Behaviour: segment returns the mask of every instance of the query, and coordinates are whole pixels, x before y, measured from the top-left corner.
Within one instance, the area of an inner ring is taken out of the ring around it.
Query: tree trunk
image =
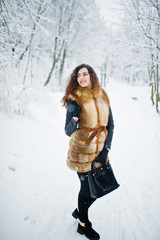
[[[101,66],[101,85],[103,88],[103,63]]]
[[[56,56],[57,42],[57,37],[55,37],[54,52],[52,65],[49,73],[46,81],[44,85],[45,86],[47,86],[50,81],[53,71],[55,67],[56,61]]]
[[[36,22],[34,22],[31,35],[29,43],[26,47],[24,52],[21,54],[20,59],[21,60],[22,60],[25,54],[28,50],[29,49],[28,57],[27,62],[26,68],[25,70],[23,84],[25,84],[27,73],[29,65],[31,54],[31,50],[32,44],[36,29],[37,25],[38,21],[39,23],[40,17],[39,15],[36,19]],[[45,10],[45,8],[42,12],[41,10],[43,3],[44,2],[42,2],[38,9],[38,10],[37,14],[40,15],[42,15]],[[30,14],[30,9],[29,11],[28,6],[27,8]],[[27,6],[26,3],[24,4]]]
[[[151,57],[151,64],[148,65],[148,72],[151,88],[151,99],[153,106],[154,104],[154,82],[155,76],[154,61],[154,56],[152,52]]]
[[[59,84],[61,87],[62,81],[62,76],[64,68],[65,61],[66,55],[66,47],[63,52],[63,55],[62,60],[60,65],[59,76]]]
[[[53,71],[57,62],[59,61],[60,57],[64,44],[64,39],[60,49],[58,53],[58,56],[56,56],[57,54],[57,42],[58,38],[56,36],[55,38],[55,43],[54,52],[52,65],[48,76],[46,81],[44,85],[45,86],[47,86],[50,81],[50,80],[52,76]]]
[[[107,59],[105,59],[104,68],[104,87],[106,87],[107,75]]]
[[[156,111],[159,112],[158,106],[159,96],[159,69],[158,58],[158,54],[157,52],[157,57],[156,72]]]

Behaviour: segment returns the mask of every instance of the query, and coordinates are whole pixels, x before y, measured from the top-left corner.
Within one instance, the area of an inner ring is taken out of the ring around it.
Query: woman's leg
[[[89,208],[93,203],[96,199],[90,197],[90,192],[88,182],[88,177],[85,176],[88,174],[84,173],[78,173],[79,178],[80,180],[80,184],[81,184],[79,193],[78,198],[79,217],[80,221],[84,223],[88,222],[89,221],[88,216],[88,210]]]
[[[91,198],[90,195],[89,187],[88,182],[88,177],[85,177],[86,174],[82,173],[78,173],[81,185],[80,190],[78,197],[79,216],[80,223],[78,225],[77,232],[80,234],[84,235],[88,238],[90,239],[99,240],[100,238],[99,234],[92,228],[92,225],[88,218],[88,210],[89,208],[96,199]]]

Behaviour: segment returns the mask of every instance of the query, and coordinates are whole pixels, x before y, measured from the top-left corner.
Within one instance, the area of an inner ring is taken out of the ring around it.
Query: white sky
[[[119,21],[119,14],[117,10],[121,8],[120,7],[117,2],[117,0],[96,0],[97,3],[100,7],[100,11],[102,16],[106,22],[118,23]]]

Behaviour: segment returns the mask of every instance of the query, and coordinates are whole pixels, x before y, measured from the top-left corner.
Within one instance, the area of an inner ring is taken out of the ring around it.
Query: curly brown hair
[[[91,89],[92,87],[92,89],[96,87],[96,88],[100,88],[100,85],[97,75],[92,67],[87,64],[82,64],[78,66],[74,69],[69,78],[68,81],[65,91],[65,94],[63,98],[62,99],[62,103],[63,105],[61,106],[66,106],[67,102],[68,102],[68,98],[69,94],[73,94],[75,90],[78,86],[79,85],[77,79],[77,75],[80,69],[85,68],[87,68],[89,73],[92,86]]]

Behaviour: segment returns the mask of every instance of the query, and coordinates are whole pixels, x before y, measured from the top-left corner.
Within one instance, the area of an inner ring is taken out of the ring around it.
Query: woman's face
[[[78,84],[82,87],[86,87],[91,88],[92,84],[91,85],[90,75],[87,68],[83,67],[85,68],[81,68],[78,72],[77,77]]]

